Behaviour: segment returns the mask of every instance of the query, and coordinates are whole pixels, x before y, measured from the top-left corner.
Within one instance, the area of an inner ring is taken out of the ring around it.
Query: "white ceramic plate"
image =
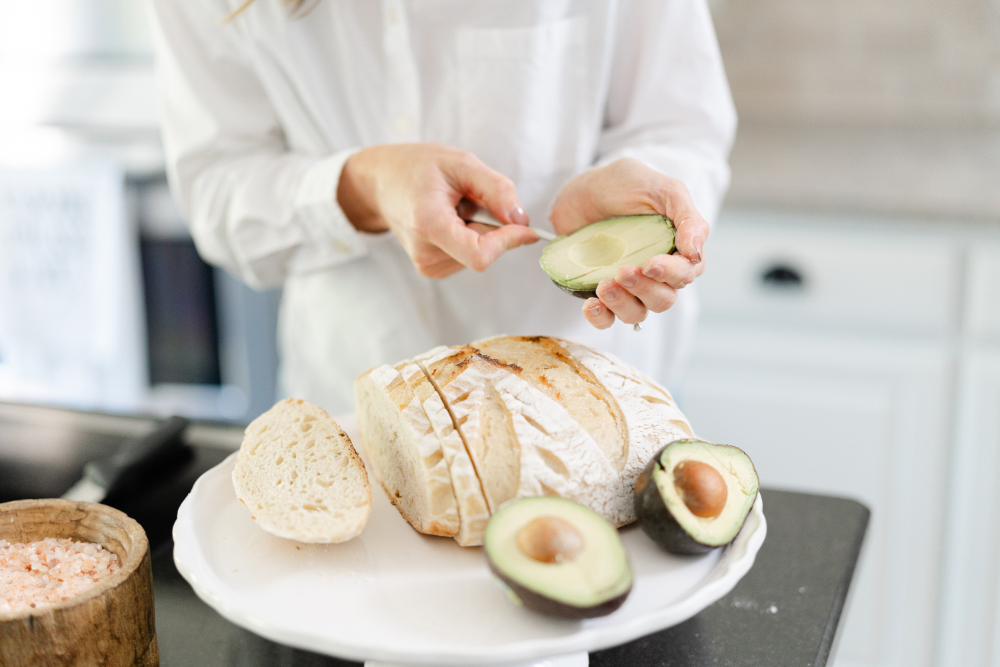
[[[759,496],[740,534],[730,546],[699,557],[675,557],[661,551],[635,526],[620,530],[636,576],[632,592],[622,608],[607,617],[582,622],[549,618],[514,605],[491,577],[481,548],[461,548],[451,539],[422,536],[410,528],[374,483],[371,517],[361,536],[341,545],[308,545],[276,537],[258,527],[235,495],[231,480],[235,454],[202,476],[180,508],[173,531],[176,566],[200,597],[228,620],[274,641],[342,658],[412,665],[487,665],[530,660],[611,647],[682,622],[728,593],[750,568],[767,532]],[[355,420],[344,417],[338,421],[356,443]]]

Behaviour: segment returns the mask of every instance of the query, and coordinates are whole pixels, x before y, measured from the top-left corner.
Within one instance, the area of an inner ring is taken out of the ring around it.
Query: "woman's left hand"
[[[630,266],[620,267],[614,278],[601,281],[596,290],[598,298],[590,298],[583,305],[584,317],[597,329],[609,328],[617,318],[628,324],[637,324],[645,319],[649,311],[663,313],[675,303],[678,291],[695,280],[704,271],[704,244],[708,237],[710,227],[697,210],[685,185],[630,158],[622,158],[605,166],[584,172],[565,186],[553,207],[551,217],[555,231],[562,236],[588,224],[616,216],[639,214],[660,214],[671,220],[676,228],[676,254],[653,256],[640,267]]]

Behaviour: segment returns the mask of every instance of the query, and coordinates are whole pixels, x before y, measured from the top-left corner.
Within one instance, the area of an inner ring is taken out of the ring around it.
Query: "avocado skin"
[[[697,541],[679,524],[667,508],[653,479],[654,469],[663,470],[658,453],[650,462],[637,479],[635,487],[643,490],[634,493],[634,505],[639,525],[646,534],[663,549],[671,553],[682,555],[698,555],[706,553],[716,548]]]
[[[567,293],[582,299],[597,298],[596,290],[575,290],[565,286],[552,279],[552,282],[558,287]]]
[[[590,619],[608,615],[620,608],[631,591],[631,586],[621,594],[591,607],[580,607],[563,603],[527,588],[506,576],[487,558],[492,573],[514,592],[526,608],[549,615],[574,620]]]
[[[654,471],[664,471],[661,461],[662,454],[673,443],[669,443],[656,453],[636,480],[633,500],[638,522],[643,531],[664,550],[677,555],[700,555],[724,545],[712,546],[699,541],[689,534],[669,511],[654,480]]]

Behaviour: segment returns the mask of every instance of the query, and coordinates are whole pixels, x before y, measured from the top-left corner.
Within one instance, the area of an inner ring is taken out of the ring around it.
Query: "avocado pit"
[[[571,560],[577,556],[584,547],[583,535],[570,523],[556,516],[539,516],[528,523],[517,532],[517,545],[524,554],[537,561],[544,563],[553,563]]]
[[[704,553],[731,542],[740,531],[758,494],[759,481],[753,465],[746,453],[735,447],[713,444],[695,439],[682,439],[670,443],[657,453],[639,476],[634,487],[634,503],[639,524],[645,533],[667,551],[677,554],[692,555]]]
[[[512,599],[530,609],[551,615],[574,619],[592,618],[609,614],[619,608],[631,591],[633,575],[617,530],[601,516],[587,507],[563,498],[547,496],[515,500],[502,505],[489,520],[484,537],[484,548],[490,569]]]
[[[713,518],[718,516],[724,509],[728,495],[726,483],[722,476],[715,468],[708,464],[697,460],[686,460],[676,465],[673,470],[674,484],[688,509],[697,517],[706,518]]]

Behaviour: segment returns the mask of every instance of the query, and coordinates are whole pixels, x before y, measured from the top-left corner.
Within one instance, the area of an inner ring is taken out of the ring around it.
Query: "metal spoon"
[[[501,227],[506,225],[496,219],[488,210],[479,208],[473,215],[463,215],[464,219],[468,222],[474,222],[490,226]],[[556,235],[550,232],[532,227],[528,227],[540,238],[546,241],[551,241],[556,239]]]
[[[479,208],[474,214],[465,216],[466,222],[475,222],[486,225],[500,227],[505,225],[498,220],[486,209]],[[551,241],[556,239],[556,235],[547,231],[529,227],[533,231],[542,239],[546,241]],[[632,329],[637,332],[641,330],[640,323],[635,323]]]

